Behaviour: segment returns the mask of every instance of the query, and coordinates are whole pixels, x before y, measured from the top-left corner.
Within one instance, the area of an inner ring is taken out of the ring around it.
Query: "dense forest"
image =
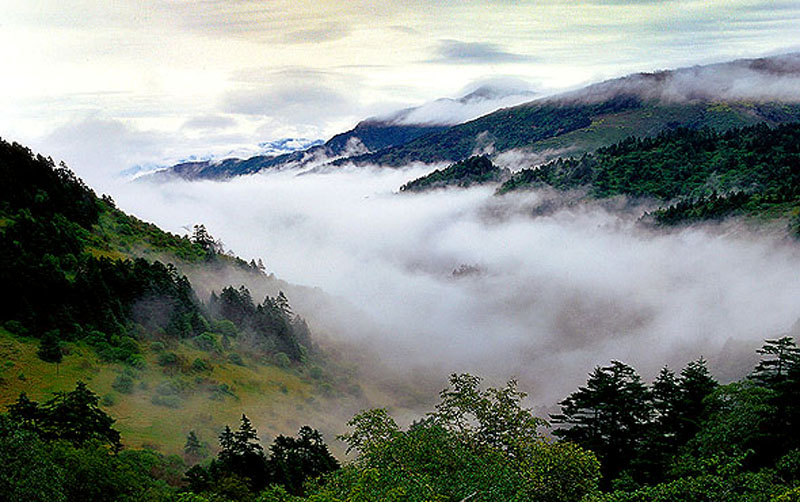
[[[411,181],[403,185],[399,190],[409,192],[422,191],[451,186],[464,187],[492,182],[501,182],[511,174],[507,170],[501,169],[493,164],[487,155],[471,157],[442,169],[438,169],[427,175]]]
[[[258,270],[258,265],[224,255],[220,244],[200,225],[195,226],[193,235],[180,237],[163,232],[119,211],[108,196],[99,198],[64,165],[55,166],[51,159],[34,155],[22,146],[0,141],[0,176],[4,181],[0,190],[0,279],[6,287],[6,295],[0,305],[0,322],[12,333],[40,337],[49,349],[42,351],[43,358],[59,359],[58,345],[63,341],[88,343],[106,360],[138,364],[141,342],[174,339],[221,339],[233,336],[266,353],[280,354],[300,362],[311,343],[306,323],[293,313],[284,294],[255,305],[245,287],[224,289],[207,304],[199,300],[186,277],[172,264],[140,257],[154,251],[185,261],[206,263],[210,267],[223,260],[248,269]]]
[[[794,231],[800,230],[798,215],[800,211],[800,125],[794,123],[770,127],[764,124],[722,132],[710,130],[679,129],[663,133],[653,138],[631,138],[575,159],[559,159],[538,167],[519,171],[499,188],[498,194],[529,187],[548,185],[562,190],[584,188],[597,198],[619,195],[653,198],[668,204],[652,214],[656,221],[665,224],[719,218],[734,214],[761,214],[774,217],[792,216]]]

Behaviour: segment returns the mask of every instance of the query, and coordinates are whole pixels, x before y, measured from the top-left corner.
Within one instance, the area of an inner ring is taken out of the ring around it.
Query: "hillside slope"
[[[668,224],[708,219],[716,219],[737,214],[757,215],[768,218],[790,218],[795,233],[800,229],[800,124],[794,123],[771,128],[764,124],[720,132],[707,129],[702,130],[682,129],[662,133],[654,138],[630,138],[577,159],[559,159],[538,167],[522,170],[516,173],[497,190],[499,194],[545,185],[564,190],[580,188],[587,189],[591,195],[602,198],[619,195],[654,198],[665,205],[653,214],[657,222]]]
[[[103,406],[116,418],[125,443],[136,446],[147,445],[178,454],[189,430],[195,430],[211,444],[222,424],[234,422],[244,410],[267,425],[261,425],[269,434],[295,432],[311,411],[330,407],[349,413],[363,405],[365,397],[350,373],[317,348],[306,322],[295,313],[283,292],[255,300],[243,285],[204,285],[203,301],[180,269],[220,277],[252,277],[264,282],[277,282],[256,265],[225,254],[202,226],[197,226],[192,237],[172,235],[118,210],[109,196],[100,198],[68,169],[19,145],[0,142],[0,260],[0,276],[6,291],[0,304],[0,408],[14,401],[22,390],[35,399],[72,388],[80,380],[88,382],[92,390],[103,396]],[[338,411],[320,412],[319,426],[330,435],[330,427],[342,427]],[[204,292],[213,291],[210,301]]]

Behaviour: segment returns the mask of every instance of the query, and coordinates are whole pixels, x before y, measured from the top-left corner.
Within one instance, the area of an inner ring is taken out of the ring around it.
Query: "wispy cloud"
[[[485,42],[467,42],[450,39],[439,40],[438,45],[435,49],[435,57],[428,62],[452,64],[487,64],[531,62],[537,60],[532,56],[505,51],[497,44]]]

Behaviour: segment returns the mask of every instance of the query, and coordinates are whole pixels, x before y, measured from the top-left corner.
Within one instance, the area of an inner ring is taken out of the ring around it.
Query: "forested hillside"
[[[657,199],[666,205],[653,214],[657,222],[667,224],[723,217],[736,214],[746,214],[793,218],[793,228],[797,232],[800,210],[800,125],[796,123],[770,127],[764,124],[723,132],[708,130],[680,129],[663,133],[653,138],[630,138],[575,159],[559,159],[537,167],[519,171],[499,188],[498,193],[545,185],[562,190],[584,188],[595,197],[622,195]]]
[[[203,336],[220,338],[228,329],[219,327],[233,321],[236,331],[247,332],[267,350],[284,353],[298,362],[310,341],[301,319],[295,319],[285,298],[269,298],[256,306],[245,291],[225,289],[212,305],[207,306],[197,298],[188,280],[179,274],[174,265],[137,258],[134,248],[173,255],[177,260],[202,261],[233,260],[223,255],[202,226],[196,227],[192,238],[170,235],[117,211],[109,197],[100,199],[65,166],[55,166],[50,159],[34,155],[19,145],[2,142],[0,146],[0,176],[3,180],[0,211],[0,274],[9,294],[0,306],[0,319],[10,331],[40,337],[50,345],[63,341],[83,341],[96,348],[99,354],[110,360],[128,361],[137,358],[141,339],[184,339]],[[250,267],[240,260],[239,266]]]
[[[404,184],[399,190],[409,192],[422,191],[451,186],[466,187],[493,182],[500,182],[510,176],[510,171],[496,167],[486,155],[481,156],[475,156],[453,164],[443,169],[438,169],[427,175]]]

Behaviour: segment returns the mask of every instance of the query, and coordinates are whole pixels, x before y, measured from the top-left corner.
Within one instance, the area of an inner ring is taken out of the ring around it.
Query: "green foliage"
[[[235,500],[249,499],[270,484],[280,486],[267,489],[259,498],[265,500],[295,500],[286,493],[302,494],[305,481],[339,469],[339,464],[330,453],[319,432],[309,427],[301,427],[297,438],[279,435],[270,447],[270,456],[266,455],[259,442],[257,432],[247,417],[243,414],[239,429],[233,432],[228,425],[219,436],[220,452],[207,466],[197,465],[187,471],[186,478],[193,492],[208,495],[210,499],[216,496],[226,496]],[[187,454],[189,448],[197,448],[198,440],[190,434],[187,440]]]
[[[595,490],[600,471],[594,455],[571,443],[553,444],[541,438],[536,430],[545,423],[520,405],[525,395],[517,390],[513,380],[503,388],[480,390],[480,378],[463,374],[451,376],[449,387],[440,393],[441,401],[429,418],[414,424],[406,431],[401,430],[385,410],[377,409],[359,414],[347,424],[354,430],[340,437],[348,444],[348,450],[359,450],[361,454],[356,462],[327,478],[309,499],[332,500],[510,500],[577,501]]]
[[[732,214],[777,212],[778,217],[789,208],[800,208],[800,124],[787,124],[773,128],[761,123],[755,126],[723,132],[708,130],[679,129],[663,133],[653,138],[630,138],[577,159],[559,159],[533,169],[523,169],[501,186],[497,193],[504,193],[522,188],[548,185],[560,189],[588,187],[594,196],[605,197],[620,195],[655,198],[673,204],[652,214],[657,222],[668,224],[704,219],[718,219]]]
[[[29,400],[24,394],[10,407],[7,415],[0,415],[0,460],[4,466],[0,473],[0,497],[4,500],[59,501],[76,502],[88,500],[109,501],[168,500],[174,491],[166,482],[178,483],[183,464],[180,460],[170,459],[153,452],[119,452],[119,434],[111,427],[113,420],[97,408],[97,397],[80,382],[72,392],[56,394],[42,406]]]
[[[58,330],[51,330],[44,334],[37,352],[38,357],[44,361],[54,363],[60,363],[63,357],[62,348],[59,339],[59,334]]]
[[[20,428],[4,416],[0,415],[0,463],[3,467],[0,471],[0,497],[8,501],[59,502],[67,500],[63,492],[64,474],[62,468],[52,462],[49,457],[49,447],[33,432]]]
[[[275,354],[274,358],[276,365],[282,368],[287,368],[291,365],[291,361],[287,355],[287,354],[280,352]]]
[[[309,331],[304,321],[293,314],[286,296],[281,292],[275,298],[267,296],[260,305],[254,304],[250,292],[244,285],[237,289],[232,287],[224,288],[219,295],[212,294],[209,307],[213,314],[227,320],[245,332],[244,343],[258,348],[263,351],[284,353],[290,360],[301,361],[306,356],[303,347],[310,344]],[[227,331],[231,331],[228,326]]]
[[[652,409],[649,404],[649,391],[633,368],[614,360],[611,365],[606,367],[598,367],[590,374],[586,386],[582,387],[560,403],[562,412],[552,416],[553,423],[566,424],[570,427],[554,431],[555,436],[575,442],[595,452],[602,463],[605,484],[616,477],[629,465],[631,458],[630,452],[634,449],[637,442],[644,436],[646,428],[652,414]]]
[[[112,388],[123,394],[129,394],[133,392],[134,382],[132,377],[124,373],[118,375],[112,384]]]
[[[200,349],[207,352],[213,352],[220,353],[222,352],[222,348],[218,339],[218,336],[214,333],[209,332],[205,332],[193,338],[194,344]]]
[[[169,367],[175,366],[179,363],[179,359],[177,355],[173,352],[163,352],[158,355],[157,361],[160,366]]]
[[[399,190],[412,192],[427,190],[449,186],[468,187],[474,184],[482,184],[490,182],[501,182],[507,173],[493,164],[487,155],[471,157],[453,164],[444,169],[438,169],[427,175],[404,184]]]

